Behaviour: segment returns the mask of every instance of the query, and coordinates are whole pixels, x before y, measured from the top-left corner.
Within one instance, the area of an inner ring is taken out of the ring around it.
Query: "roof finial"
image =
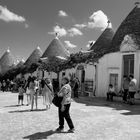
[[[38,50],[40,50],[39,44],[37,47]]]
[[[140,2],[136,1],[138,2],[135,2],[135,6],[139,6],[140,4]]]
[[[107,24],[108,22],[107,28],[110,27],[110,23],[111,23],[109,19],[108,18]]]
[[[9,54],[10,50],[10,47],[8,47],[7,51]]]
[[[24,64],[25,61],[23,57],[21,60]]]
[[[57,40],[59,35],[57,31],[55,34],[55,37]]]

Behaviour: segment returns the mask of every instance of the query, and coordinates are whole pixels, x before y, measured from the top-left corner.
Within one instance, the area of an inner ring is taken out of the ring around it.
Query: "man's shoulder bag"
[[[56,107],[60,107],[61,105],[61,103],[63,99],[63,97],[60,97],[56,94],[53,99],[52,102]]]

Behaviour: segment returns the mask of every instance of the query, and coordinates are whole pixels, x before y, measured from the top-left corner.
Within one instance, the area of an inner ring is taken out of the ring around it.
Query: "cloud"
[[[61,10],[58,12],[58,16],[63,17],[67,17],[68,15],[65,11]]]
[[[79,29],[87,28],[92,29],[99,29],[104,30],[108,25],[108,17],[107,16],[103,11],[99,10],[95,12],[90,16],[88,21],[84,23],[80,24],[76,24],[73,26]],[[110,22],[109,27],[112,28],[112,24]]]
[[[75,24],[74,26],[80,29],[84,28],[88,25],[84,24]]]
[[[80,36],[84,34],[79,30],[80,29],[74,28],[74,27],[66,30],[64,27],[59,27],[61,26],[58,25],[54,26],[54,27],[52,32],[48,32],[48,34],[52,34],[55,35],[57,33],[59,37],[69,36],[70,37],[76,36],[80,35]]]
[[[6,22],[15,22],[13,21],[18,22],[25,22],[26,21],[25,18],[14,13],[7,9],[7,7],[4,7],[0,5],[0,19]]]
[[[57,32],[58,36],[63,37],[61,36],[66,36],[67,34],[67,32],[65,28],[61,27],[58,25],[56,25],[55,27],[54,25],[53,32],[49,32],[48,34],[56,34]]]
[[[85,46],[88,48],[90,48],[95,42],[93,39],[92,41],[88,41],[88,44]]]
[[[87,25],[89,29],[90,28],[101,28],[99,29],[104,30],[108,25],[108,17],[107,16],[103,11],[99,10],[95,12],[89,17],[89,21],[90,20]],[[110,22],[110,27],[112,27],[112,25]]]
[[[72,28],[68,30],[69,36],[73,37],[74,36],[80,35],[80,36],[84,34],[78,29],[73,27],[74,28]]]
[[[77,46],[73,44],[69,41],[64,41],[67,47],[72,48],[76,48]]]

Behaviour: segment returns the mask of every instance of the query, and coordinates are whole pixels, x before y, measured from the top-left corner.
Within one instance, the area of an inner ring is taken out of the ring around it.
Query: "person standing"
[[[42,88],[43,100],[43,104],[47,106],[46,107],[47,110],[50,109],[50,106],[52,102],[53,94],[53,88],[50,80],[48,79],[46,79],[42,81]]]
[[[50,79],[46,79],[46,83],[49,90],[49,95],[48,93],[49,97],[50,104],[51,106],[52,102],[54,96],[54,92],[52,83]]]
[[[35,98],[36,110],[38,107],[38,100],[39,88],[39,81],[35,76],[35,96],[34,94]]]
[[[35,90],[35,85],[34,78],[31,78],[29,85],[30,94],[31,100],[31,111],[33,111],[34,104],[34,100]]]
[[[18,98],[18,105],[20,105],[20,101],[21,101],[21,105],[23,105],[24,93],[25,92],[23,86],[20,85],[19,89],[18,90],[19,93]]]
[[[129,82],[130,82],[128,77],[124,75],[123,78],[122,91],[123,89],[123,102],[126,103],[127,103],[127,97],[129,89]]]
[[[25,84],[25,87],[24,88],[26,89],[26,93],[27,103],[27,107],[31,102],[31,97],[29,87],[30,81],[32,80],[31,76],[29,76]]]
[[[3,80],[2,85],[2,91],[5,92],[6,90],[6,84],[5,80]]]
[[[137,90],[136,86],[137,82],[136,78],[135,80],[134,77],[135,76],[131,75],[128,77],[130,78],[129,89],[130,103],[132,106],[134,103],[134,96]]]
[[[75,78],[75,81],[73,89],[74,93],[74,99],[76,96],[76,98],[80,97],[78,95],[79,84],[79,82],[78,78]]]
[[[70,115],[69,110],[70,112],[71,100],[71,91],[72,93],[71,86],[69,84],[69,79],[66,77],[65,76],[62,80],[62,83],[63,85],[61,89],[58,94],[59,97],[63,97],[63,99],[61,103],[61,105],[62,106],[58,107],[59,119],[59,127],[55,130],[61,132],[64,130],[64,119],[66,120],[68,125],[70,129],[69,128],[68,132],[72,132],[73,133],[75,131],[73,123],[71,118]]]

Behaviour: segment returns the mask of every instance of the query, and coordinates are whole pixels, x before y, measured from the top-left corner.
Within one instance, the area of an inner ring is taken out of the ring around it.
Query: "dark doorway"
[[[116,92],[118,92],[118,74],[113,73],[115,74],[111,73],[110,76],[110,83],[108,84],[112,84],[115,89]]]

